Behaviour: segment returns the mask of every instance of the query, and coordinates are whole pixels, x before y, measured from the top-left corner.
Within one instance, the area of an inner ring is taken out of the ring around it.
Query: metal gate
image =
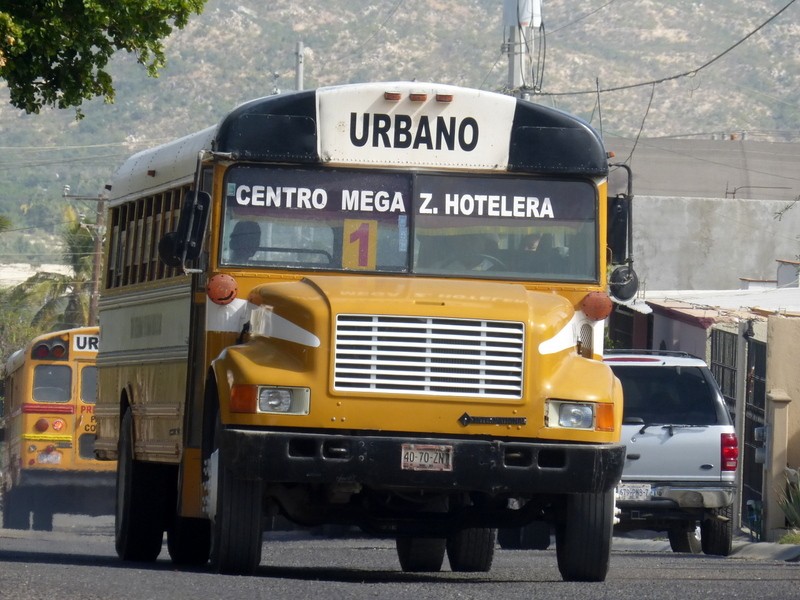
[[[763,442],[756,439],[756,429],[765,425],[766,375],[766,344],[749,338],[746,344],[739,346],[739,337],[736,333],[712,328],[711,337],[710,367],[721,389],[729,411],[740,433],[741,490],[740,505],[737,511],[740,526],[748,527],[753,537],[761,537],[761,509],[763,478],[763,465],[756,457],[763,449]],[[746,384],[742,414],[736,414],[737,384],[741,380]],[[746,377],[742,380],[737,374],[737,354],[739,347],[746,352],[742,364],[746,364]]]
[[[765,427],[766,387],[766,343],[750,339],[747,344],[747,386],[745,398],[742,455],[742,516],[748,516],[750,528],[756,536],[761,537],[761,508],[763,484],[763,457],[757,458],[759,451],[763,452],[763,440],[756,439],[756,429]]]

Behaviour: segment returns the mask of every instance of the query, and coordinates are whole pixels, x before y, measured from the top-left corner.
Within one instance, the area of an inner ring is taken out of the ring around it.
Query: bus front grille
[[[519,322],[472,319],[453,319],[425,317],[348,314],[337,316],[335,345],[334,388],[338,391],[353,391],[441,396],[522,398],[524,343],[524,324]]]

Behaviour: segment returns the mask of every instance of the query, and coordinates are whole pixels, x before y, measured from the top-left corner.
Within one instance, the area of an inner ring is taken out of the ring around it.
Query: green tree
[[[166,62],[163,41],[176,28],[183,29],[191,14],[201,14],[206,0],[0,0],[0,77],[7,82],[12,106],[37,114],[42,107],[51,106],[60,108],[79,107],[83,101],[101,96],[108,102],[114,102],[114,88],[112,79],[106,68],[110,58],[118,49],[134,53],[149,75],[155,77]]]
[[[45,332],[87,325],[89,318],[89,306],[92,287],[92,271],[94,256],[93,226],[82,223],[74,208],[67,208],[65,214],[67,223],[62,234],[64,246],[64,262],[71,267],[71,273],[66,275],[58,273],[40,272],[6,291],[0,297],[3,304],[0,317],[6,312],[13,316],[6,326],[26,331],[30,326],[36,335]],[[0,329],[0,335],[12,338],[20,337],[14,332],[6,332]]]
[[[31,325],[31,319],[34,313],[30,308],[12,303],[11,298],[14,288],[0,289],[0,358],[3,366],[7,358],[15,351],[23,347],[32,339],[44,331],[39,327]]]
[[[0,216],[0,233],[4,232],[11,228],[11,221],[7,216],[1,215]]]

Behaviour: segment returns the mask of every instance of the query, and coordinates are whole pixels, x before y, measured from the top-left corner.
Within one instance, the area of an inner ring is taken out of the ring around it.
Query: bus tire
[[[164,496],[163,483],[159,466],[134,460],[133,451],[133,426],[131,409],[127,408],[121,422],[118,453],[116,510],[115,511],[115,546],[117,554],[123,561],[154,562],[160,553],[163,539],[164,506],[162,500]]]
[[[608,570],[612,538],[614,502],[614,489],[607,492],[576,494],[568,494],[565,499],[566,507],[561,511],[556,523],[556,552],[559,571],[565,581],[604,581]]]
[[[440,572],[444,559],[447,540],[443,538],[404,537],[396,538],[396,550],[401,567],[404,572]]]
[[[26,530],[30,529],[30,512],[27,499],[24,494],[18,489],[5,492],[4,497],[3,520],[3,528],[8,529]]]
[[[488,528],[469,528],[462,530],[447,538],[446,550],[451,569],[455,572],[489,572],[493,561],[497,530]]]
[[[221,456],[218,463],[217,500],[216,512],[211,528],[211,560],[213,568],[220,573],[226,574],[249,575],[254,573],[260,562],[262,543],[262,489],[260,481],[238,479],[224,466],[224,461]],[[213,447],[215,452],[220,452],[218,445],[219,436],[222,426],[217,415]]]
[[[200,566],[205,564],[209,561],[211,542],[211,535],[210,522],[206,519],[180,517],[176,515],[167,533],[167,547],[172,562],[177,565],[190,566]]]
[[[53,512],[48,510],[35,509],[33,512],[32,529],[36,531],[53,531]]]

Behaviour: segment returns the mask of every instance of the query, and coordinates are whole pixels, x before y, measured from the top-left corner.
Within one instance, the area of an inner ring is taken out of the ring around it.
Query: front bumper
[[[488,439],[442,438],[371,434],[351,435],[282,431],[251,430],[243,428],[224,428],[219,439],[221,464],[236,478],[276,483],[313,484],[355,484],[375,489],[408,489],[438,491],[464,491],[516,495],[579,493],[597,493],[609,491],[619,482],[623,470],[625,447],[618,444],[554,443],[538,441],[517,441]],[[452,446],[452,471],[415,471],[402,468],[402,444],[425,444]]]

